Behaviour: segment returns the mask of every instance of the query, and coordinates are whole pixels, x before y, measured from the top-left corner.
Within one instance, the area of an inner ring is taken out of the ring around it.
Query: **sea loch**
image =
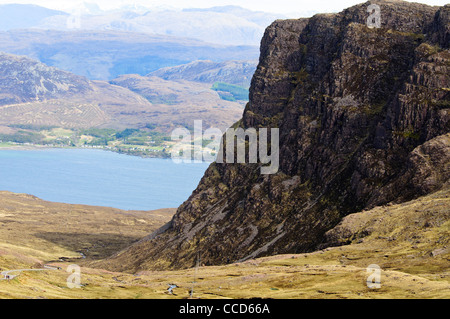
[[[177,207],[188,198],[197,185],[209,164],[205,163],[184,163],[178,164],[169,159],[143,158],[120,154],[107,151],[82,149],[44,149],[42,150],[0,150],[0,190],[31,194],[48,201],[112,207],[128,210],[149,210],[161,208]]]

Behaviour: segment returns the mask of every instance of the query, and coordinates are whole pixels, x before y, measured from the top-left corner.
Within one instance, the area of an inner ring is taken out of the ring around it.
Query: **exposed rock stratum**
[[[327,245],[325,233],[334,227],[347,215],[390,202],[401,203],[438,190],[449,180],[450,136],[449,131],[450,81],[449,22],[450,6],[436,7],[399,1],[375,1],[381,7],[381,28],[369,28],[366,24],[369,2],[354,6],[336,14],[319,14],[307,19],[277,20],[266,29],[261,45],[259,63],[251,83],[250,98],[241,120],[235,125],[244,128],[280,128],[280,166],[277,175],[260,175],[260,164],[212,164],[189,199],[179,207],[171,222],[155,233],[104,261],[103,267],[131,271],[193,267],[200,255],[202,265],[215,265],[275,254],[308,252]]]

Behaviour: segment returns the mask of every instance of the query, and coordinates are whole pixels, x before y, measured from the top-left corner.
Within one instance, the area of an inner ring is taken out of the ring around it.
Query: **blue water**
[[[143,158],[99,150],[77,149],[46,149],[44,150],[0,150],[0,190],[31,194],[45,200],[57,202],[113,207],[128,210],[149,210],[161,208],[176,207],[188,199],[200,180],[209,164],[205,163],[185,163],[177,164],[168,159]]]

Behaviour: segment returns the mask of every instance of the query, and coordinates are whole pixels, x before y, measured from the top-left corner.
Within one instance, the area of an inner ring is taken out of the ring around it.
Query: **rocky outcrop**
[[[46,65],[34,60],[24,57],[7,54],[0,52],[0,105],[20,103],[65,97],[69,97],[78,94],[84,94],[93,90],[90,83],[86,78],[69,73]]]
[[[320,14],[308,19],[275,21],[266,31],[261,44],[260,60],[250,88],[250,100],[238,125],[244,128],[280,128],[280,169],[276,175],[260,175],[259,164],[213,163],[190,198],[180,207],[169,226],[104,262],[104,267],[131,271],[188,267],[194,266],[198,253],[205,265],[221,264],[267,255],[313,251],[324,242],[324,234],[338,224],[346,215],[389,202],[402,202],[439,189],[449,178],[449,157],[450,53],[448,49],[449,6],[435,7],[398,1],[377,1],[381,9],[381,28],[369,28],[366,24],[369,2],[349,8],[338,14]]]

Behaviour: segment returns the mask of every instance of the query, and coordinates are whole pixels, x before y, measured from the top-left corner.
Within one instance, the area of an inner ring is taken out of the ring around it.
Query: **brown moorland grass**
[[[60,266],[61,270],[51,270],[39,272],[25,272],[10,281],[0,281],[0,298],[11,298],[189,298],[190,291],[194,287],[194,298],[208,299],[231,298],[397,298],[450,298],[450,249],[450,187],[438,192],[403,204],[388,205],[348,216],[335,228],[328,233],[328,237],[343,245],[303,254],[271,256],[223,266],[202,266],[197,268],[172,271],[144,271],[136,274],[120,273],[92,268],[92,260],[102,258],[111,252],[106,247],[110,244],[116,249],[120,249],[119,238],[126,236],[137,238],[147,234],[141,222],[143,212],[124,212],[103,208],[72,207],[65,212],[58,212],[65,205],[46,202],[27,195],[0,192],[0,261],[2,270],[29,266],[59,256],[77,257],[80,250],[97,241],[106,244],[93,249],[93,254],[84,259],[50,263]],[[65,283],[69,274],[64,270],[71,262],[81,265],[81,289],[69,289]],[[368,289],[366,282],[368,275],[365,268],[375,263],[381,267],[381,289]],[[159,216],[158,222],[164,223],[173,211],[162,211],[147,213],[149,219]],[[176,283],[175,295],[166,294],[169,283]],[[84,227],[90,231],[79,231]],[[79,237],[72,234],[86,234]]]

